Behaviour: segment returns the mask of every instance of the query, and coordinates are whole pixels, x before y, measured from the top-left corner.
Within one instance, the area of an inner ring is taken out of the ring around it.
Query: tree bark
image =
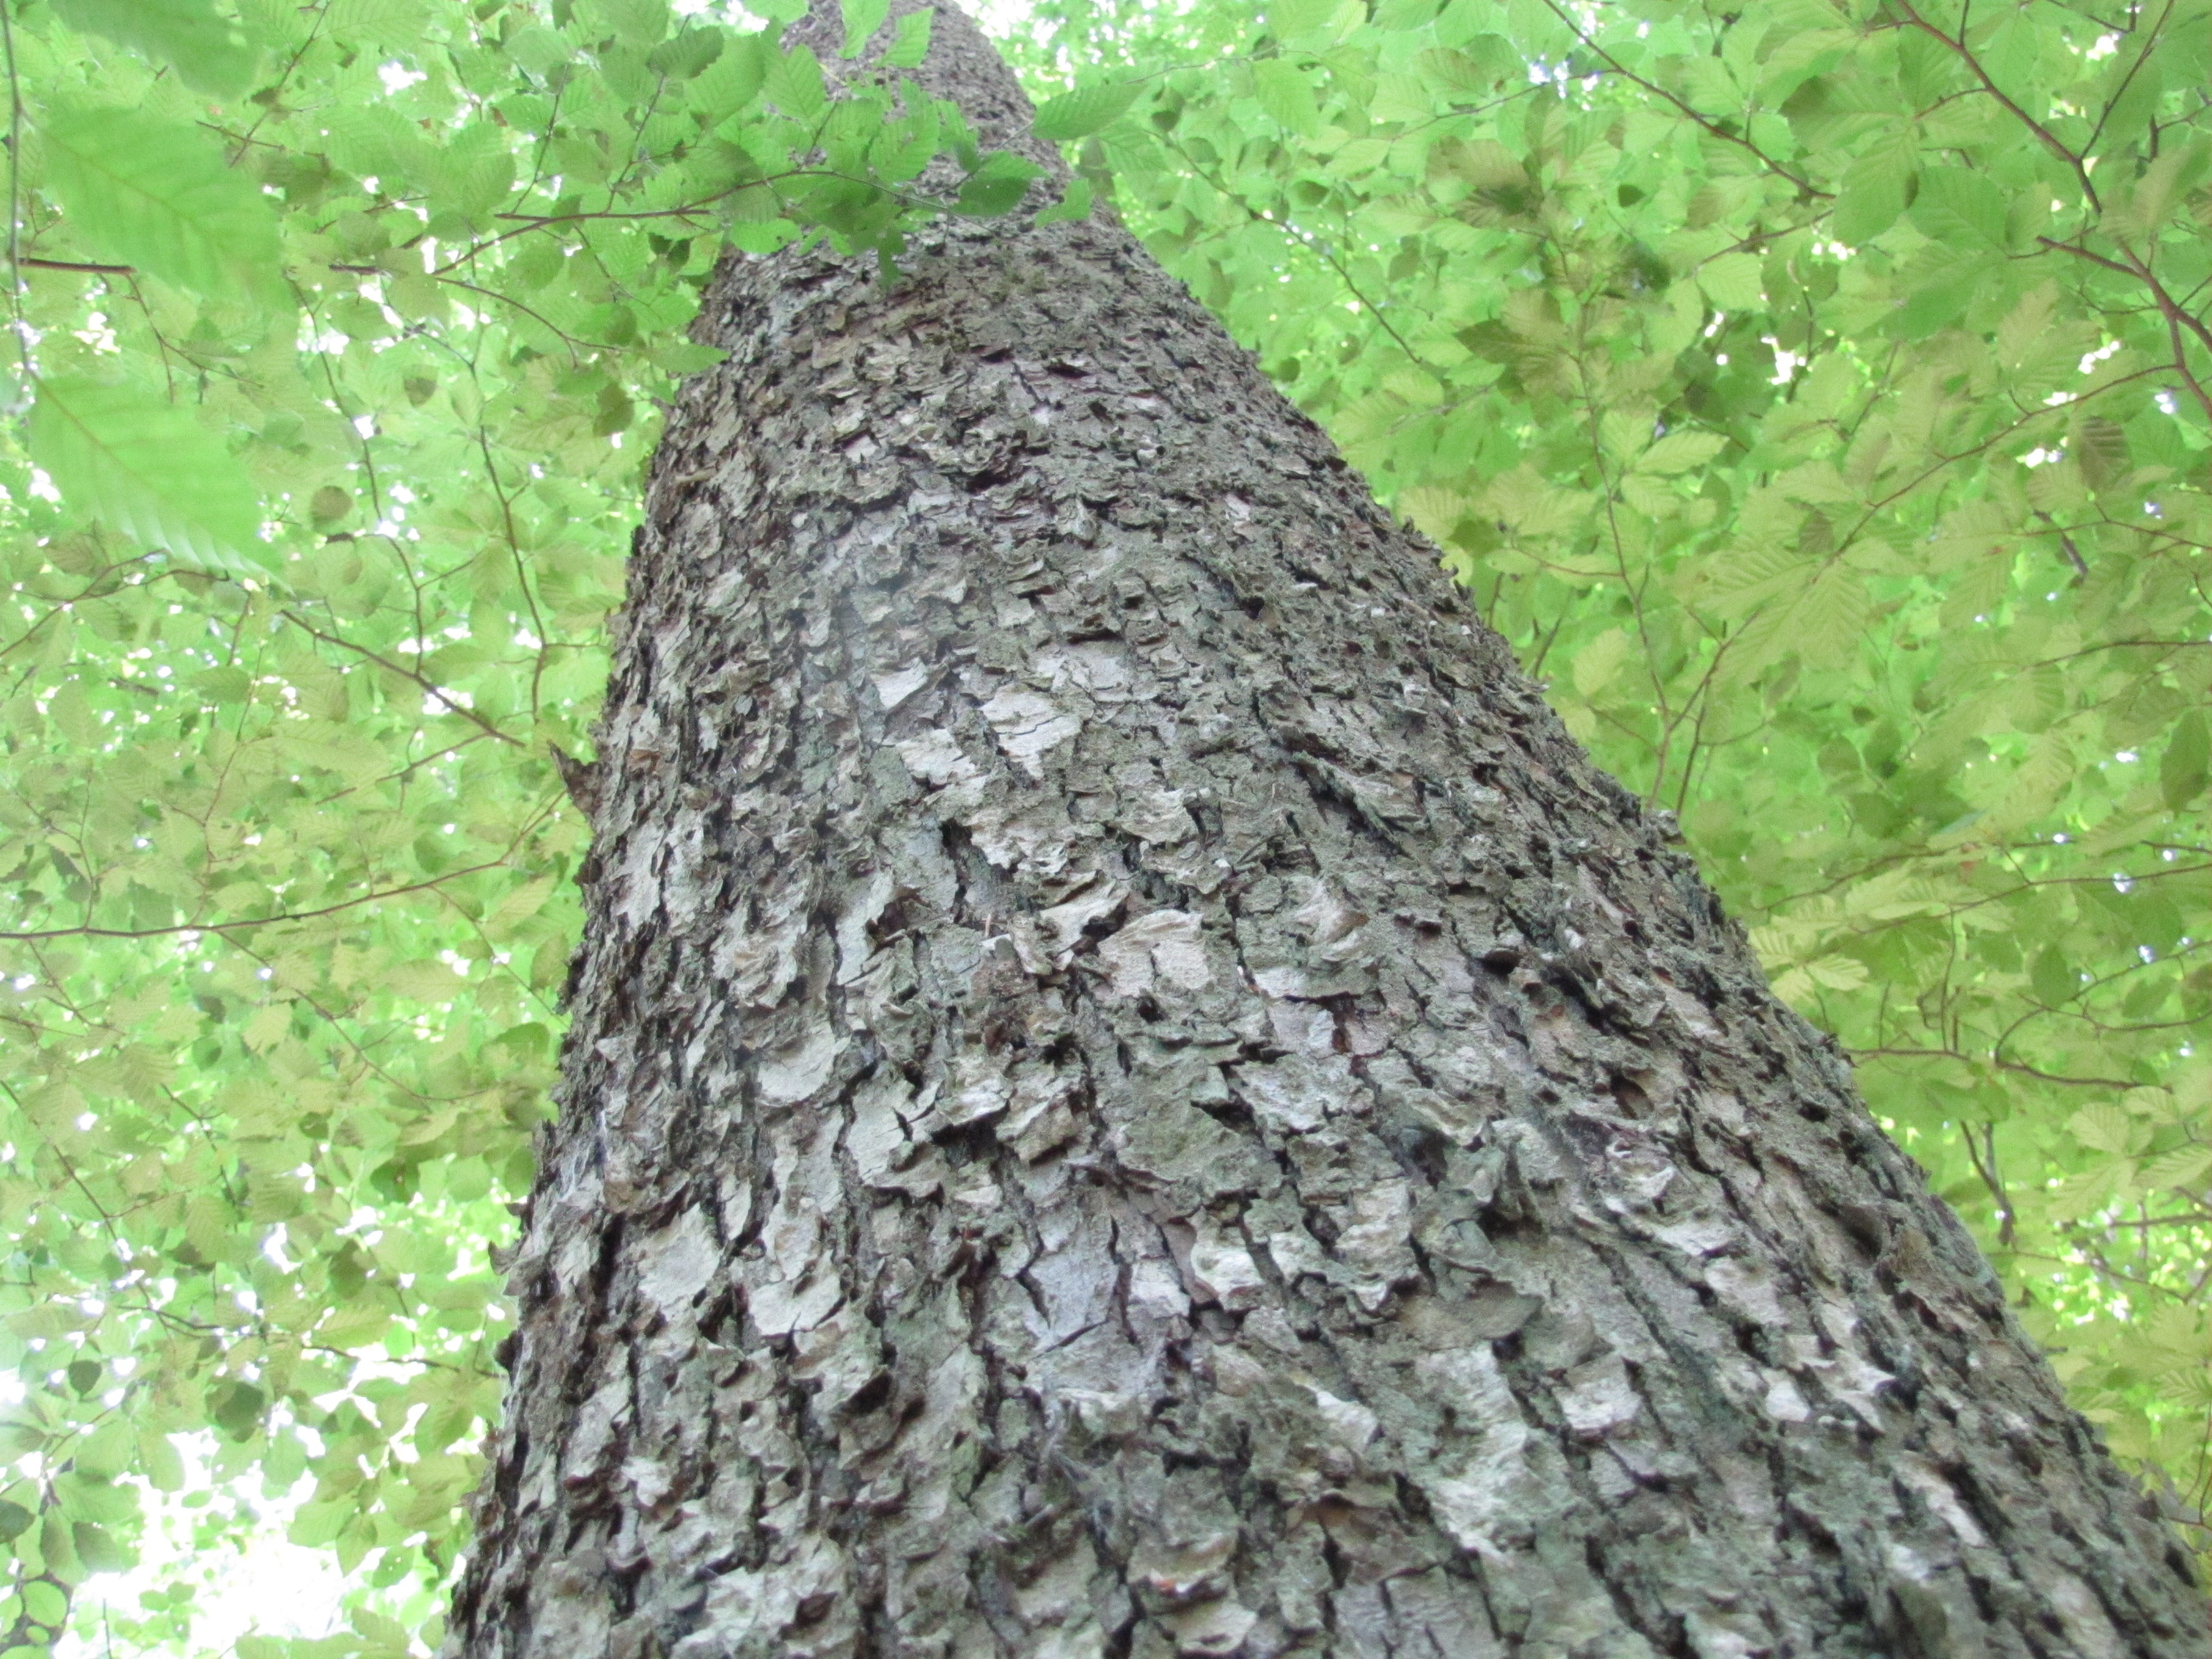
[[[514,1266],[513,1386],[447,1651],[485,1659],[1103,1656],[2204,1656],[2206,1617],[2188,1559],[2062,1396],[1969,1237],[1867,1115],[1832,1043],[1773,999],[1742,937],[1633,798],[1590,765],[1460,592],[1207,314],[1115,225],[949,222],[920,238],[896,287],[824,252],[732,260],[706,318],[729,361],[687,386],[654,463],[600,736],[599,797],[562,1101]],[[1027,104],[982,37],[941,6],[927,75],[1001,144],[1026,130]]]

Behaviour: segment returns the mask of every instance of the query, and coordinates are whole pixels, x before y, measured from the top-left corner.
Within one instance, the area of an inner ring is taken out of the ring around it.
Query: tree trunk
[[[1968,1237],[1868,1117],[1832,1044],[1774,1000],[1737,929],[1632,797],[1591,766],[1451,582],[1207,314],[1115,225],[1000,221],[932,229],[888,290],[866,264],[818,252],[731,261],[706,318],[730,359],[687,387],[655,461],[600,737],[602,781],[562,1103],[515,1261],[512,1392],[447,1650],[484,1659],[1095,1656],[2203,1656],[2206,1618],[2188,1559],[2062,1396]],[[1028,106],[981,36],[941,7],[927,75],[1000,143],[1024,131]]]

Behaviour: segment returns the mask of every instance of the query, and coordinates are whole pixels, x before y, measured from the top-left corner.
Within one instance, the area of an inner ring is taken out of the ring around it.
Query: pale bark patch
[[[1008,688],[997,693],[982,705],[981,712],[993,726],[1001,750],[1034,779],[1042,775],[1042,757],[1080,732],[1084,721],[1079,714],[1058,706],[1039,694],[1021,688]]]
[[[1149,990],[1158,980],[1186,990],[1201,989],[1212,981],[1202,939],[1203,918],[1191,911],[1166,909],[1139,916],[1100,944],[1098,955],[1109,969],[1109,994],[1120,997],[1133,997]]]

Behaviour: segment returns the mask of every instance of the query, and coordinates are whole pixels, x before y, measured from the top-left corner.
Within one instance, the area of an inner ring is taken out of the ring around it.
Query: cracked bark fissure
[[[653,466],[600,735],[595,834],[561,1103],[514,1265],[513,1387],[447,1650],[475,1659],[919,1656],[2204,1656],[2204,1610],[2184,1554],[2063,1399],[1969,1238],[1869,1118],[1832,1046],[1771,997],[1741,935],[1628,794],[1590,765],[1444,574],[1209,316],[1113,224],[942,224],[919,236],[897,285],[823,252],[732,262],[703,323],[730,358],[684,391]],[[1019,139],[1028,106],[982,37],[941,9],[926,76],[999,143]]]

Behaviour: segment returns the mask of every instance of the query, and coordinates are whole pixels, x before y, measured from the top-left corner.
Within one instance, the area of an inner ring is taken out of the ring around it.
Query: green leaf
[[[691,82],[689,92],[690,105],[711,125],[738,112],[750,103],[763,85],[770,62],[776,53],[774,44],[764,32],[738,35],[728,41],[721,53]]]
[[[1905,207],[1909,176],[1888,155],[1879,155],[1859,162],[1845,173],[1832,212],[1831,228],[1837,240],[1853,248],[1863,246],[1894,223]]]
[[[809,48],[802,45],[776,56],[768,67],[764,88],[769,101],[793,120],[805,125],[819,120],[828,109],[828,99],[818,60]]]
[[[1611,682],[1628,659],[1633,644],[1624,629],[1608,629],[1575,655],[1571,666],[1571,678],[1577,691],[1585,699],[1593,698]]]
[[[1718,255],[1701,266],[1697,273],[1698,284],[1714,305],[1723,311],[1735,312],[1754,309],[1764,302],[1762,264],[1758,257],[1747,252]]]
[[[2002,247],[2006,244],[2007,200],[2000,189],[1984,173],[1954,167],[1924,167],[1910,212],[1914,225],[1933,240],[1964,250],[1973,246]]]
[[[2067,1127],[2079,1142],[2095,1150],[2118,1156],[2128,1155],[2140,1136],[2140,1127],[2128,1112],[2118,1104],[2107,1102],[2094,1103],[2077,1110],[2067,1121]]]
[[[529,24],[514,31],[505,39],[504,48],[510,58],[527,73],[542,78],[556,67],[572,61],[575,56],[572,45],[558,33],[540,24]]]
[[[1727,439],[1717,434],[1692,431],[1671,433],[1656,441],[1637,461],[1638,471],[1664,476],[1675,475],[1705,465],[1726,447]]]
[[[51,110],[44,125],[48,179],[75,235],[96,257],[124,263],[200,295],[270,295],[279,264],[277,230],[274,210],[250,179],[228,165],[221,145],[201,130],[138,112],[107,106],[62,106]]]
[[[513,181],[514,161],[501,131],[486,122],[472,124],[448,135],[436,158],[437,185],[431,198],[434,207],[450,206],[471,220],[481,222],[506,195]]]
[[[157,1491],[175,1492],[184,1489],[185,1474],[181,1457],[167,1435],[150,1432],[142,1437],[140,1463],[150,1485]]]
[[[1266,9],[1269,26],[1286,40],[1297,40],[1325,31],[1339,9],[1335,0],[1274,0]]]
[[[293,1544],[313,1549],[329,1545],[361,1511],[360,1504],[342,1500],[310,1503],[301,1506],[292,1520],[286,1534]]]
[[[1047,100],[1036,112],[1034,130],[1039,137],[1053,143],[1073,142],[1097,133],[1118,120],[1133,104],[1141,88],[1132,82],[1108,82],[1074,90]]]
[[[844,33],[839,55],[848,59],[857,57],[867,43],[882,27],[889,15],[890,0],[840,0],[840,9]]]
[[[1023,199],[1030,181],[1042,174],[1042,168],[1012,152],[1000,151],[983,157],[980,165],[962,184],[957,193],[955,210],[967,216],[994,217],[1010,211]]]
[[[210,0],[52,0],[57,13],[75,30],[98,34],[173,69],[187,85],[216,97],[233,97],[246,91],[251,84],[259,58],[234,22],[217,14]]]
[[[2203,709],[2191,709],[2176,722],[2161,760],[2159,782],[2164,803],[2169,811],[2181,811],[2203,792],[2208,780],[2208,763],[2212,763],[2212,728]]]
[[[933,14],[927,9],[908,12],[898,19],[895,27],[892,44],[884,52],[883,61],[890,67],[911,69],[919,67],[926,58],[930,42]]]
[[[1035,222],[1042,224],[1082,220],[1088,216],[1092,207],[1092,187],[1088,179],[1079,177],[1075,179],[1060,202],[1037,214]]]
[[[689,81],[712,64],[726,46],[726,32],[712,26],[686,27],[660,43],[647,54],[647,66],[655,73],[676,81]]]
[[[2077,461],[2091,489],[2101,492],[2124,478],[2130,468],[2130,447],[2126,431],[2118,423],[2100,415],[2083,417],[2077,426],[2068,451]]]
[[[323,26],[337,40],[401,46],[420,45],[429,0],[330,0],[323,16]]]
[[[232,1379],[221,1382],[210,1391],[207,1403],[209,1420],[231,1438],[241,1441],[251,1436],[259,1425],[269,1399],[259,1387],[241,1380]]]
[[[88,1571],[96,1573],[120,1571],[132,1564],[133,1557],[104,1526],[97,1523],[82,1522],[72,1523],[72,1540],[80,1559]]]
[[[233,578],[266,577],[276,556],[258,538],[260,513],[258,494],[217,438],[188,414],[134,386],[66,377],[39,383],[29,420],[29,447],[33,460],[51,476],[64,502],[150,549],[163,549],[185,567]]]
[[[66,1615],[70,1600],[62,1587],[50,1582],[32,1582],[22,1586],[23,1615],[36,1622],[51,1627],[60,1626]],[[50,1517],[41,1541],[47,1569],[58,1575],[75,1576],[69,1570],[75,1565],[73,1549],[55,1550],[53,1534],[59,1526],[58,1517]],[[5,1659],[31,1659],[38,1650],[27,1646],[10,1650]]]
[[[2030,970],[2030,985],[2036,996],[2049,1006],[2057,1007],[2067,1003],[2081,993],[2081,986],[2075,969],[2062,950],[2055,946],[2047,946],[2036,956]]]
[[[1262,108],[1287,131],[1301,136],[1311,136],[1319,131],[1320,118],[1307,72],[1281,57],[1261,59],[1252,66],[1255,91]]]

